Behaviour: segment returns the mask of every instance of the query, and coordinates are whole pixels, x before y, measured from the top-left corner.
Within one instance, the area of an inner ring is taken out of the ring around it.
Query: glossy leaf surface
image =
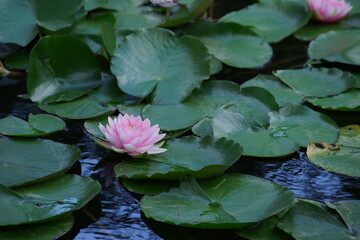
[[[166,29],[153,29],[141,30],[127,37],[122,45],[115,51],[111,69],[117,78],[120,89],[129,94],[142,98],[148,96],[151,98],[151,102],[157,104],[174,104],[179,103],[183,100],[205,79],[209,77],[209,56],[205,47],[198,40],[188,37],[176,38],[173,33]],[[152,62],[151,66],[147,63]]]
[[[201,40],[204,44],[215,57],[224,63],[231,66],[241,68],[250,68],[262,66],[268,62],[272,55],[272,51],[271,47],[255,34],[247,29],[236,24],[227,23],[205,22],[198,22],[192,24],[184,30],[186,34],[194,36]]]
[[[71,36],[49,36],[42,38],[32,50],[30,56],[30,64],[29,73],[27,81],[27,87],[31,100],[38,103],[45,103],[65,101],[70,101],[87,93],[101,84],[101,77],[96,58],[90,49],[79,39]]]
[[[309,56],[313,59],[323,59],[327,61],[334,62],[338,62],[348,64],[360,65],[359,48],[360,50],[360,30],[347,30],[343,31],[335,31],[324,34],[320,36],[310,43],[308,50],[309,52]]]
[[[51,115],[43,114],[34,115],[30,114],[27,122],[19,118],[13,116],[9,116],[0,120],[0,133],[4,135],[13,136],[33,137],[44,136],[64,129],[66,126],[65,122],[60,119],[56,117]]]
[[[141,208],[145,215],[159,221],[177,225],[199,228],[208,228],[227,229],[243,227],[262,220],[280,212],[293,204],[293,193],[284,187],[253,176],[237,174],[224,174],[222,176],[208,180],[196,182],[193,178],[188,178],[180,184],[179,188],[173,188],[168,192],[161,193],[155,196],[146,196],[141,199]]]
[[[259,87],[265,89],[271,93],[275,98],[276,101],[280,107],[282,107],[289,103],[296,104],[301,104],[304,97],[304,95],[290,88],[274,77],[269,75],[259,75],[254,78],[247,81],[241,85],[241,88],[252,87]]]
[[[311,98],[307,99],[307,101],[314,105],[324,109],[327,109],[337,111],[360,111],[360,90],[358,89],[352,89],[337,95],[323,98]]]
[[[276,0],[272,1],[260,1],[259,3],[253,4],[246,8],[228,14],[219,20],[222,22],[231,22],[250,27],[250,29],[268,42],[277,42],[288,36],[306,24],[310,18],[310,13],[306,11],[304,2],[295,0],[287,1],[289,0]]]
[[[49,140],[41,139],[20,139],[0,138],[0,150],[1,154],[0,161],[0,184],[7,186],[18,186],[28,184],[45,180],[61,174],[73,165],[80,155],[80,150],[74,146],[54,142]]]
[[[350,88],[355,87],[356,81],[356,77],[348,72],[344,72],[339,69],[331,68],[314,68],[310,69],[286,70],[279,70],[274,73],[279,78],[285,83],[295,90],[302,93],[307,96],[312,96],[323,97],[338,94],[345,91]]]
[[[16,225],[28,223],[33,223],[46,221],[62,217],[71,212],[81,208],[99,192],[101,187],[99,183],[89,178],[83,178],[77,175],[63,175],[52,180],[16,189],[15,192],[4,186],[0,186],[1,201],[0,208],[3,213],[0,217],[0,225],[3,226]]]
[[[178,139],[173,139],[166,141],[166,144],[162,146],[168,150],[163,153],[155,155],[148,155],[146,159],[125,161],[118,163],[115,167],[115,172],[118,177],[121,177],[137,179],[144,179],[148,178],[157,179],[178,179],[183,176],[190,174],[196,178],[207,178],[217,176],[221,174],[237,160],[241,156],[242,149],[239,145],[230,140],[222,139],[215,140],[211,137],[200,138],[193,136],[188,136]]]
[[[320,240],[324,239],[333,240],[348,240],[353,239],[350,232],[343,223],[329,213],[321,207],[315,205],[308,202],[302,201],[298,201],[295,205],[278,223],[278,227],[284,231],[292,235],[295,239],[304,240]]]

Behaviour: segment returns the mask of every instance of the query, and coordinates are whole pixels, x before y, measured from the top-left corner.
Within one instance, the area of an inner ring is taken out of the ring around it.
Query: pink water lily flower
[[[347,15],[352,8],[351,4],[348,3],[344,0],[307,0],[307,3],[309,10],[313,12],[313,17],[318,20],[324,22],[328,22],[328,23],[337,21]]]
[[[132,156],[140,155],[145,153],[150,154],[155,154],[160,153],[167,150],[163,148],[160,148],[163,142],[157,143],[164,138],[165,134],[160,134],[158,124],[153,126],[152,127],[149,119],[142,120],[140,116],[126,115],[128,114],[123,115],[119,114],[117,118],[112,119],[110,116],[108,119],[108,124],[105,126],[99,123],[99,127],[105,136],[108,142],[106,142],[96,139],[96,143],[97,142],[104,147],[115,151],[121,153],[126,153]]]

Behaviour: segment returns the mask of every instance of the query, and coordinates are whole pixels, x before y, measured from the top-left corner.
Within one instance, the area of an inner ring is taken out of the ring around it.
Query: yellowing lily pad
[[[310,161],[324,169],[330,171],[351,176],[356,177],[360,177],[360,146],[359,142],[360,136],[360,126],[356,125],[350,125],[342,128],[340,132],[340,136],[337,144],[317,143],[309,143],[307,150],[307,154]]]

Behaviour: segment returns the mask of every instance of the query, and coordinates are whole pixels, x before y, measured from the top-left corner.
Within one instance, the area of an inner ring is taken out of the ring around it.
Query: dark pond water
[[[91,221],[99,217],[98,221],[89,225],[85,222],[79,226],[88,226],[81,229],[76,229],[62,239],[91,240],[99,239],[106,240],[120,239],[141,240],[187,240],[211,239],[218,240],[229,239],[233,240],[242,239],[231,231],[199,230],[173,226],[147,219],[141,214],[138,199],[126,191],[117,183],[113,182],[110,186],[106,187],[100,176],[101,170],[94,170],[95,165],[109,153],[95,143],[82,127],[82,121],[67,121],[68,128],[64,131],[50,137],[53,140],[78,146],[83,151],[80,159],[81,165],[81,171],[79,164],[71,170],[85,176],[89,176],[101,182],[104,186],[96,203],[90,206],[79,215],[85,216]],[[304,152],[300,151],[286,158],[264,159],[245,157],[241,157],[239,161],[228,170],[228,172],[244,173],[260,177],[283,185],[291,189],[297,197],[323,201],[332,201],[350,199],[360,199],[360,179],[327,172],[310,163]],[[292,38],[289,38],[273,46],[275,54],[271,63],[261,69],[241,70],[228,67],[223,70],[220,75],[215,75],[212,79],[226,79],[241,83],[260,73],[269,73],[275,69],[300,68],[307,59],[306,52],[307,45]],[[30,112],[34,114],[42,112],[30,101],[16,97],[20,94],[26,93],[25,80],[21,79],[0,78],[0,118],[12,115],[25,119]],[[233,4],[229,4],[230,1],[217,1],[213,13],[215,18],[225,13],[252,3],[254,1],[237,1]],[[337,121],[340,126],[347,124],[359,124],[359,114],[348,115],[344,113],[326,112]],[[97,217],[99,202],[101,200],[102,213]]]

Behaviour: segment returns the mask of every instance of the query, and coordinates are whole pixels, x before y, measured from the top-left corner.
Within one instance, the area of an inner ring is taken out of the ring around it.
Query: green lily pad
[[[348,0],[346,1],[352,5],[352,8],[349,14],[350,15],[352,15],[360,13],[360,5],[359,1],[355,0]]]
[[[226,229],[239,228],[247,226],[267,218],[280,212],[293,205],[293,193],[288,189],[282,186],[253,176],[237,174],[225,174],[219,177],[207,180],[197,182],[192,178],[188,178],[180,183],[180,188],[171,188],[169,192],[165,192],[155,196],[144,196],[141,201],[141,209],[146,216],[162,222],[178,225],[197,228]]]
[[[102,25],[105,24],[114,24],[116,19],[113,12],[95,12],[94,14],[88,15],[84,18],[77,22],[73,29],[72,29],[71,33],[75,35],[91,35],[100,36],[101,32]]]
[[[244,229],[238,230],[236,232],[239,236],[244,237],[247,239],[252,240],[293,240],[294,238],[284,232],[277,227],[277,224],[281,216],[277,216],[279,215],[283,215],[283,212],[279,214],[271,217],[263,221],[262,221],[255,225]],[[283,211],[286,212],[287,210]]]
[[[322,34],[324,34],[331,31],[337,31],[353,29],[358,28],[354,26],[353,25],[353,21],[355,21],[359,17],[356,16],[352,17],[347,17],[347,18],[335,23],[319,23],[311,25],[308,25],[304,27],[297,31],[294,35],[297,38],[301,40],[306,40],[310,41],[315,39]]]
[[[15,44],[11,44],[11,43],[6,44],[2,43],[1,45],[0,43],[0,57],[1,59],[5,58],[9,56],[15,52],[20,49],[19,45]]]
[[[32,101],[42,104],[52,102],[69,101],[79,97],[87,93],[101,84],[101,77],[96,57],[88,47],[80,40],[74,37],[65,35],[63,36],[51,36],[43,37],[32,50],[30,56],[30,64],[29,73],[27,81],[27,85],[28,93]]]
[[[305,25],[306,25],[311,15],[307,10],[303,1],[274,0],[272,1],[262,1],[258,3],[250,5],[249,7],[230,13],[220,19],[221,22],[230,22],[239,24],[244,26],[248,26],[253,31],[268,42],[277,42],[290,35]]]
[[[36,19],[34,14],[31,9],[31,5],[30,1],[16,0],[4,0],[0,2],[0,42],[5,43],[15,43],[21,46],[25,46],[37,35],[38,29],[36,23]]]
[[[213,0],[196,0],[192,1],[179,1],[181,4],[178,8],[176,12],[164,19],[164,23],[163,23],[158,26],[165,27],[174,27],[191,21],[199,17],[204,13],[205,13],[208,8],[213,2]]]
[[[359,148],[356,148],[344,146],[339,146],[331,144],[319,143],[313,143],[308,146],[307,153],[308,157],[310,161],[326,170],[347,175],[355,177],[360,177],[360,168],[358,167],[360,163],[359,159],[360,155]]]
[[[35,224],[27,225],[13,226],[9,228],[3,228],[5,227],[0,228],[0,239],[23,240],[30,239],[43,240],[56,239],[63,235],[71,229],[74,223],[74,219],[72,216],[68,216],[68,217],[54,221],[46,222]]]
[[[28,68],[29,64],[29,53],[27,50],[23,49],[19,49],[14,53],[10,55],[10,56],[6,58],[4,62],[6,66],[13,68],[19,68],[24,69]]]
[[[243,155],[262,157],[275,157],[287,155],[299,149],[301,145],[303,148],[314,139],[322,139],[321,141],[329,140],[329,142],[335,142],[338,136],[339,131],[334,121],[325,115],[319,113],[300,105],[293,105],[289,104],[279,110],[279,112],[275,111],[270,113],[269,125],[267,128],[251,120],[250,121],[242,116],[237,114],[232,114],[224,112],[213,119],[214,137],[225,137],[233,140],[241,145],[244,149]]]
[[[105,126],[108,122],[108,116],[103,116],[103,117],[86,120],[84,123],[84,127],[86,130],[88,132],[94,136],[95,137],[103,140],[107,140],[105,136],[100,129],[99,126],[100,123]]]
[[[11,136],[33,137],[44,136],[63,130],[66,126],[64,121],[54,116],[45,114],[40,114],[36,115],[30,114],[28,118],[28,122],[21,119],[13,116],[9,116],[0,120],[0,134]]]
[[[241,88],[252,87],[258,87],[263,88],[270,92],[274,97],[277,103],[280,107],[282,107],[289,103],[296,104],[301,104],[305,96],[303,94],[296,91],[290,88],[274,77],[269,75],[259,75],[254,78],[247,81],[241,85]]]
[[[162,192],[167,191],[171,188],[174,187],[178,187],[180,182],[176,181],[172,181],[154,180],[150,180],[148,179],[144,180],[124,178],[121,181],[122,185],[127,189],[132,192],[139,194],[148,195],[156,195]]]
[[[114,10],[119,11],[119,10],[126,11],[126,12],[134,10],[136,7],[144,2],[143,0],[120,0],[122,1],[114,0],[84,0],[84,6],[87,11],[89,11],[101,8],[104,9]]]
[[[321,108],[326,109],[337,111],[360,111],[360,90],[358,89],[352,89],[337,95],[323,98],[311,98],[307,99],[307,101],[316,106]]]
[[[344,126],[346,127],[341,128],[339,139],[336,144],[318,143],[309,143],[307,150],[307,154],[310,161],[324,169],[330,171],[347,175],[355,177],[360,177],[360,140],[359,142],[360,134],[360,126],[356,125]]]
[[[273,110],[277,110],[278,107],[272,95],[265,90],[258,88],[249,88],[240,91],[239,85],[229,81],[205,81],[199,89],[195,90],[194,93],[181,104],[165,106],[155,105],[147,105],[143,110],[142,114],[144,118],[149,118],[151,122],[159,124],[161,129],[169,131],[182,129],[190,127],[199,122],[205,124],[207,128],[212,128],[212,123],[211,119],[220,111],[224,109],[228,111],[239,113],[250,117],[261,123],[267,123],[269,119],[268,112]],[[198,135],[206,135],[196,127],[199,131],[194,132]],[[203,122],[204,119],[210,119],[209,121]]]
[[[192,24],[184,30],[185,33],[196,37],[201,40],[208,49],[211,54],[224,63],[231,66],[241,68],[252,68],[261,66],[267,63],[270,59],[272,55],[272,51],[271,47],[255,34],[246,28],[242,27],[237,24],[212,22],[197,22]]]
[[[184,99],[205,79],[209,77],[209,56],[205,47],[198,40],[188,37],[177,38],[172,32],[164,29],[144,29],[127,37],[118,49],[115,50],[111,68],[117,78],[120,89],[129,94],[142,98],[148,96],[151,98],[152,103],[159,104],[174,104],[178,103]]]
[[[82,0],[57,0],[53,1],[41,0],[32,0],[32,9],[36,17],[36,23],[40,26],[45,28],[51,31],[56,31],[63,28],[69,27],[76,21],[86,15],[85,9],[84,9],[82,4]]]
[[[114,26],[116,30],[131,30],[133,31],[138,30],[142,28],[151,28],[155,27],[161,23],[161,21],[160,17],[156,15],[145,14],[129,13],[123,12],[119,12],[114,15],[116,19],[115,26]]]
[[[55,114],[62,117],[72,119],[86,119],[99,117],[108,114],[112,112],[116,109],[116,105],[120,103],[132,103],[138,99],[126,94],[119,90],[117,86],[116,81],[113,77],[103,75],[102,86],[96,89],[89,93],[85,96],[77,99],[70,102],[66,102],[51,104],[44,104],[38,105],[39,108],[50,113]]]
[[[325,239],[330,240],[344,240],[357,239],[351,237],[351,233],[346,227],[345,225],[332,215],[323,208],[311,203],[299,200],[289,212],[278,222],[277,226],[284,231],[291,235],[296,239],[301,240],[321,240]]]
[[[223,64],[219,60],[214,57],[213,56],[210,60],[210,75],[211,75],[221,72],[223,68]]]
[[[0,184],[0,203],[0,209],[3,214],[0,217],[0,226],[7,226],[41,222],[58,219],[72,212],[81,208],[97,194],[98,194],[101,188],[99,183],[89,178],[83,178],[77,175],[69,175],[65,174],[55,179],[29,186],[18,188],[14,191]]]
[[[360,201],[358,200],[342,200],[344,201],[330,202],[326,202],[326,205],[331,208],[336,210],[342,218],[349,229],[353,234],[356,238],[360,238],[360,221],[359,217],[360,211]]]
[[[77,160],[80,155],[80,150],[73,146],[54,142],[49,140],[41,139],[20,139],[0,138],[0,150],[1,154],[0,161],[0,184],[7,186],[18,186],[41,181],[54,177],[61,174],[71,167]]]
[[[349,125],[340,128],[340,132],[339,137],[337,141],[337,144],[345,146],[355,147],[360,148],[360,126],[358,125]]]
[[[0,4],[0,42],[7,43],[15,43],[21,46],[25,46],[38,34],[38,26],[43,27],[49,30],[54,31],[70,26],[75,21],[85,15],[81,0],[56,0],[52,1],[42,0],[34,0],[30,1],[18,0],[3,0]]]
[[[320,36],[310,43],[308,50],[310,58],[315,59],[323,59],[327,61],[334,62],[338,62],[348,64],[360,65],[360,30],[345,30],[343,31],[335,31],[320,35]]]
[[[190,174],[196,178],[207,178],[217,176],[221,174],[237,160],[241,156],[242,149],[239,145],[230,140],[222,139],[215,140],[211,137],[200,138],[193,136],[188,136],[178,139],[172,139],[167,141],[163,148],[167,148],[167,151],[163,153],[155,155],[148,155],[147,159],[137,160],[129,160],[118,163],[115,167],[116,176],[121,178],[144,179],[150,178],[155,179],[178,179],[183,176]]]
[[[36,106],[45,111],[59,116],[64,118],[75,119],[86,119],[93,118],[101,116],[106,115],[116,109],[116,107],[101,103],[90,98],[86,96],[70,102],[57,103],[53,104],[41,104]]]
[[[274,74],[293,89],[304,94],[304,95],[309,96],[325,97],[326,96],[338,94],[345,91],[350,88],[355,87],[357,79],[355,76],[348,72],[344,72],[339,69],[333,68],[312,68],[308,69],[286,70],[277,70]]]

